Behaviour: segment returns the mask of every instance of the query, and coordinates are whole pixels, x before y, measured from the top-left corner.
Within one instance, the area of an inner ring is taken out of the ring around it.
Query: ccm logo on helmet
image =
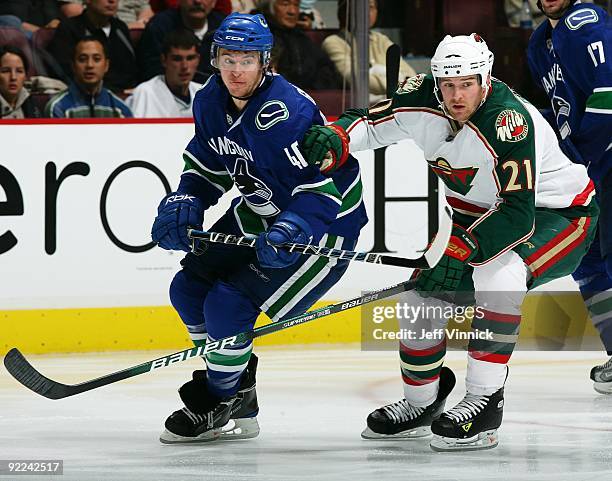
[[[226,40],[231,40],[244,41],[245,39],[244,37],[240,37],[227,35],[225,37]]]

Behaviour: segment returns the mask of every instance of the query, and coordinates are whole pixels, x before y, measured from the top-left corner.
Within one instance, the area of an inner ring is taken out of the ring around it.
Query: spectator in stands
[[[137,70],[135,52],[131,44],[129,30],[124,22],[115,17],[118,7],[118,0],[86,0],[86,8],[81,15],[62,20],[52,41],[49,46],[49,51],[57,60],[68,77],[72,76],[72,59],[70,55],[78,41],[87,36],[92,36],[104,43],[109,55],[110,68],[105,80],[107,87],[117,92],[132,88],[137,84]]]
[[[54,118],[125,117],[133,117],[129,107],[118,97],[102,85],[105,75],[109,70],[109,55],[104,42],[94,36],[88,36],[78,41],[73,51],[72,64],[74,79],[67,89],[53,97],[47,104],[45,111],[46,116]]]
[[[234,7],[234,3],[243,4],[253,3],[253,0],[217,0],[213,10],[221,13],[226,16],[235,11]],[[179,0],[150,0],[149,2],[154,13],[158,13],[169,8],[178,8],[179,4]]]
[[[523,0],[504,0],[504,10],[510,27],[518,28],[520,25],[523,6]],[[533,23],[533,29],[537,28],[545,18],[545,17],[541,11],[537,6],[538,0],[528,0],[529,4],[531,18]]]
[[[6,0],[0,2],[0,26],[7,26],[17,28],[21,30],[31,39],[33,33],[42,27],[51,28],[56,28],[59,23],[60,11],[56,0]]]
[[[0,118],[7,119],[33,118],[41,116],[40,112],[32,100],[29,92],[24,86],[28,64],[26,57],[22,50],[13,46],[7,45],[0,48]]]
[[[336,89],[341,87],[341,79],[330,59],[320,46],[313,43],[303,30],[297,26],[299,15],[299,0],[264,0],[260,7],[268,22],[275,39],[274,48],[274,56],[278,59],[274,69],[290,82],[303,89]]]
[[[155,15],[148,23],[138,45],[138,57],[140,68],[141,80],[147,80],[164,72],[161,63],[161,49],[163,40],[166,34],[174,30],[185,29],[192,31],[201,42],[200,51],[200,63],[194,80],[203,84],[213,72],[210,62],[210,51],[212,40],[212,34],[220,24],[224,17],[221,13],[213,11],[215,0],[180,0],[178,9],[167,9]]]
[[[250,13],[257,8],[257,0],[231,0],[232,12],[245,13]]]
[[[200,42],[191,31],[183,29],[171,32],[165,37],[162,47],[161,62],[165,72],[139,85],[134,91],[133,95],[126,100],[135,117],[192,117],[191,109],[194,96],[197,91],[202,85],[192,81],[194,77],[200,58],[199,52]]]
[[[146,24],[154,14],[154,12],[148,0],[118,0],[118,4],[117,17],[128,25],[129,29],[137,29],[144,28]],[[66,17],[71,17],[80,15],[83,11],[83,0],[60,0],[59,2],[62,14]]]
[[[322,49],[330,56],[336,67],[347,83],[351,83],[351,36],[347,14],[347,0],[339,0],[337,13],[341,31],[338,35],[330,35],[323,41]],[[369,58],[370,62],[369,77],[370,102],[375,102],[386,97],[386,51],[393,42],[384,34],[370,30],[369,37]],[[415,71],[405,60],[401,59],[399,80],[416,75]],[[369,24],[371,29],[376,22],[378,12],[376,0],[369,0]]]
[[[315,29],[321,29],[325,28],[325,24],[321,15],[317,8],[315,8],[316,0],[300,0],[300,12],[297,26],[305,30]]]

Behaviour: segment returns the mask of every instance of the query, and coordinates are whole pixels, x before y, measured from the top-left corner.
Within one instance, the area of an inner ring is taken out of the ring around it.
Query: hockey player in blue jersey
[[[152,238],[163,249],[190,251],[187,227],[202,229],[204,212],[235,184],[241,195],[232,200],[231,208],[212,226],[212,231],[257,236],[256,249],[216,244],[207,245],[203,253],[188,252],[170,286],[170,298],[196,345],[252,329],[259,312],[265,312],[274,322],[304,312],[338,281],[348,267],[348,261],[305,256],[280,249],[275,245],[286,242],[311,243],[346,249],[354,248],[361,228],[367,221],[361,194],[362,188],[358,163],[347,152],[341,157],[347,167],[331,177],[322,176],[318,168],[307,165],[298,147],[304,133],[313,123],[323,124],[324,118],[312,99],[280,76],[268,72],[273,38],[262,15],[232,14],[225,19],[214,35],[211,62],[217,71],[197,94],[193,106],[196,133],[183,154],[185,165],[178,188],[161,201],[152,229]],[[252,353],[252,341],[206,355],[207,371],[195,371],[192,379],[178,390],[185,407],[169,416],[160,440],[165,443],[201,442],[224,438],[248,438],[258,435],[255,371],[257,359]]]
[[[572,0],[541,0],[537,4],[548,18],[532,35],[528,48],[528,61],[534,80],[546,91],[552,106],[545,115],[557,133],[562,148],[569,158],[588,167],[589,176],[595,181],[601,211],[599,225],[599,234],[573,276],[579,286],[592,320],[597,328],[608,355],[612,355],[612,22],[606,11],[597,6]],[[595,389],[602,393],[612,393],[612,357],[608,362],[592,369],[591,374]]]

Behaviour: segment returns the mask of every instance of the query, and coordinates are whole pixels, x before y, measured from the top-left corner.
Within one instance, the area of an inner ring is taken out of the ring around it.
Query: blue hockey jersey
[[[357,239],[360,229],[368,222],[362,199],[362,186],[359,166],[355,158],[349,158],[347,166],[330,177],[323,176],[318,168],[308,165],[298,148],[305,132],[313,123],[323,124],[325,119],[311,98],[279,75],[267,75],[241,112],[233,111],[229,94],[218,75],[214,75],[196,95],[193,104],[195,135],[187,146],[183,156],[185,165],[178,190],[198,196],[207,208],[212,205],[235,184],[241,195],[232,201],[232,209],[238,225],[244,234],[258,234],[268,228],[281,211],[291,211],[305,219],[312,228],[315,243],[326,233]]]
[[[543,22],[532,35],[528,48],[528,63],[535,81],[543,87],[551,101],[552,109],[544,114],[558,134],[563,150],[573,161],[583,163],[589,167],[589,174],[597,183],[612,166],[612,22],[608,14],[601,8],[592,4],[576,3],[564,15],[553,30],[549,21]]]

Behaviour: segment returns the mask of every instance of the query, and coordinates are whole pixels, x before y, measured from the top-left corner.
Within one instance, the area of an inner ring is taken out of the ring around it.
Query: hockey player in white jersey
[[[554,132],[538,110],[515,94],[504,83],[491,77],[493,55],[482,38],[475,34],[444,38],[431,61],[432,76],[421,74],[406,80],[391,98],[367,110],[349,110],[330,126],[312,126],[306,134],[301,148],[308,161],[320,166],[325,173],[342,167],[339,161],[347,135],[337,135],[340,128],[348,135],[349,152],[375,149],[410,137],[422,149],[430,167],[445,184],[446,197],[454,212],[454,229],[445,254],[435,268],[416,273],[416,291],[410,292],[405,302],[452,307],[458,292],[467,292],[481,314],[472,320],[473,333],[489,333],[489,340],[477,335],[469,341],[465,397],[460,403],[444,413],[445,400],[456,382],[453,373],[443,365],[446,348],[444,330],[448,319],[420,317],[414,324],[400,318],[400,328],[415,331],[416,337],[400,341],[400,359],[405,399],[376,410],[368,416],[364,439],[420,437],[433,432],[432,449],[444,451],[492,448],[498,444],[497,429],[501,426],[507,365],[518,337],[522,302],[528,289],[573,272],[592,240],[599,209],[593,199],[594,187],[583,166],[574,164],[560,151]],[[422,328],[442,336],[417,335]]]

